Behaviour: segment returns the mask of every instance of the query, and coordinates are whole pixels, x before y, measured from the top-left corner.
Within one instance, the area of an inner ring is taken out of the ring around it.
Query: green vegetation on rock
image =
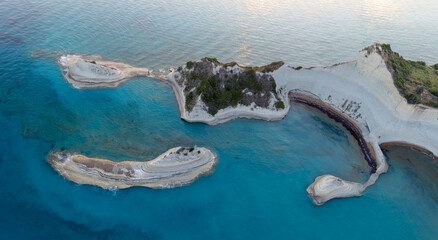
[[[193,92],[191,92],[187,94],[186,97],[186,108],[189,102],[190,103],[191,103],[193,99]]]
[[[276,103],[276,107],[279,109],[284,109],[285,107],[284,102],[280,100]]]
[[[381,44],[382,51],[380,53],[385,60],[387,65],[393,76],[395,84],[401,94],[406,98],[408,102],[413,104],[420,103],[434,107],[437,107],[438,99],[438,64],[429,67],[424,61],[416,61],[406,60],[396,52],[393,52],[389,44]]]
[[[285,64],[283,63],[285,62],[279,61],[263,66],[258,66],[250,68],[253,69],[255,71],[259,71],[264,73],[268,72],[272,72],[276,70]]]
[[[277,93],[276,86],[277,86],[275,81],[273,81],[272,84],[272,91],[275,93]]]
[[[276,61],[278,62],[273,62],[267,65],[263,66],[258,66],[250,67],[239,65],[239,67],[247,69],[264,73],[272,72],[284,65],[284,62],[282,61]],[[235,61],[227,63],[222,63],[220,62],[215,58],[206,57],[205,59],[218,65],[224,66],[227,67],[232,67],[236,65],[238,65]]]
[[[436,101],[429,101],[428,105],[432,106],[433,107],[438,108],[438,102]]]
[[[221,109],[239,104],[248,106],[252,103],[260,107],[267,107],[271,98],[272,93],[279,102],[276,103],[277,108],[284,108],[284,104],[277,95],[276,86],[275,82],[271,75],[266,72],[274,70],[284,64],[281,62],[277,62],[261,67],[240,67],[234,71],[228,67],[233,67],[238,64],[234,62],[224,64],[213,58],[204,58],[199,61],[195,62],[187,61],[187,71],[180,68],[177,69],[182,75],[182,80],[181,85],[184,84],[184,91],[186,98],[186,110],[191,111],[196,103],[199,96],[205,104],[209,113],[215,115]]]
[[[225,89],[221,89],[220,85],[221,83],[220,79],[216,76],[212,75],[207,80],[203,80],[200,85],[196,90],[198,94],[202,94],[201,99],[206,103],[212,103],[214,109],[221,109],[226,107],[230,105],[236,106],[238,102],[242,99],[242,88],[236,82],[236,78],[232,78],[229,83],[233,83],[228,85]],[[212,112],[217,112],[216,110]]]
[[[434,88],[434,89],[429,90],[430,93],[438,97],[438,88]]]
[[[407,98],[408,103],[412,104],[416,104],[420,102],[420,101],[417,96],[416,94],[412,93],[406,93],[405,96],[406,100]]]

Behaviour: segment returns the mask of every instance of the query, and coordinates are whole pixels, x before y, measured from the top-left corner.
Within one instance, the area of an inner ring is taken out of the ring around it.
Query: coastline
[[[390,144],[405,145],[424,152],[437,160],[438,152],[438,110],[422,105],[416,105],[408,104],[405,98],[401,96],[394,84],[394,80],[381,53],[381,45],[375,44],[362,51],[362,56],[355,60],[324,67],[302,68],[294,68],[284,65],[267,74],[273,77],[276,83],[275,92],[279,94],[279,99],[284,102],[284,108],[280,110],[274,110],[267,108],[256,108],[251,106],[243,106],[239,104],[221,109],[214,115],[209,114],[200,97],[195,105],[189,112],[186,108],[185,84],[179,85],[178,81],[181,77],[179,72],[172,71],[166,76],[156,76],[148,72],[148,77],[164,80],[170,84],[178,104],[181,118],[188,122],[200,122],[212,125],[217,125],[238,118],[257,119],[269,121],[277,121],[283,119],[290,109],[290,100],[296,101],[318,109],[342,124],[354,136],[360,147],[363,156],[371,168],[371,174],[368,180],[363,184],[346,181],[331,175],[325,175],[316,178],[314,182],[306,189],[316,205],[321,205],[330,199],[355,196],[360,196],[367,187],[375,183],[380,174],[387,172],[388,166],[381,148]],[[238,66],[234,66],[230,71],[239,71]],[[99,87],[115,87],[111,84]]]

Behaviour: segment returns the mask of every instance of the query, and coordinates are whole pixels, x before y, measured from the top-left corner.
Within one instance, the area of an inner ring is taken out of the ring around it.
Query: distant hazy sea
[[[221,61],[236,61],[243,64],[259,65],[281,60],[292,66],[326,65],[354,59],[360,49],[376,41],[391,43],[393,48],[407,58],[425,61],[430,64],[438,62],[438,2],[422,0],[308,0],[260,0],[128,1],[2,0],[0,4],[0,239],[421,239],[438,239],[438,165],[423,155],[406,149],[394,148],[386,151],[391,167],[362,197],[330,201],[322,207],[314,206],[305,192],[306,187],[320,174],[333,174],[349,180],[365,181],[369,171],[354,140],[337,124],[317,112],[295,104],[286,118],[278,122],[239,120],[213,127],[202,124],[190,124],[180,120],[172,90],[162,82],[146,78],[133,79],[116,89],[82,90],[73,89],[63,78],[56,63],[56,55],[64,53],[96,53],[108,58],[155,69],[174,67],[205,56],[217,57]],[[207,146],[219,155],[219,163],[213,174],[185,187],[162,190],[135,188],[112,192],[92,186],[81,186],[66,180],[55,172],[44,158],[51,149],[63,149],[116,160],[131,159],[150,159],[172,147],[181,146]]]

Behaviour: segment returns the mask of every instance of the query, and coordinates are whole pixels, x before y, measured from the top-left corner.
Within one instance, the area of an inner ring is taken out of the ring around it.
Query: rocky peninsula
[[[58,62],[63,69],[62,73],[65,79],[75,88],[103,88],[116,87],[130,78],[143,76],[148,77],[156,77],[146,68],[137,68],[124,63],[103,60],[103,58],[99,55],[90,55],[68,54],[59,57]]]
[[[380,175],[388,170],[388,165],[380,147],[396,145],[408,146],[425,153],[435,159],[438,154],[438,110],[433,108],[435,99],[434,95],[436,80],[433,74],[438,75],[438,70],[419,62],[405,60],[391,49],[388,45],[375,43],[361,51],[360,57],[356,60],[324,67],[315,67],[307,68],[286,66],[283,62],[277,62],[261,67],[247,67],[234,63],[221,63],[213,58],[204,58],[195,62],[189,62],[159,79],[168,81],[174,92],[179,108],[181,118],[189,122],[201,122],[212,125],[223,123],[238,118],[264,119],[269,121],[280,120],[288,113],[292,101],[302,103],[326,113],[330,117],[339,122],[354,136],[361,149],[362,154],[371,169],[369,179],[364,183],[353,183],[328,174],[319,177],[306,189],[316,205],[321,205],[333,198],[360,196],[368,186],[374,184]]]
[[[186,185],[192,182],[200,176],[207,175],[211,173],[217,161],[216,155],[206,148],[202,147],[194,147],[190,148],[182,147],[176,147],[169,150],[152,160],[146,161],[125,161],[117,162],[105,159],[88,157],[84,155],[76,153],[59,151],[53,151],[48,155],[47,159],[54,169],[63,176],[68,179],[79,184],[85,184],[98,186],[107,189],[115,190],[138,186],[153,188],[169,188]]]

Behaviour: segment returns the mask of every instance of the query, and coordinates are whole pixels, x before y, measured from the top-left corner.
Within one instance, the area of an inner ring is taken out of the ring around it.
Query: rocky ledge
[[[146,68],[137,68],[124,63],[103,60],[100,55],[86,55],[71,54],[67,55],[59,56],[58,63],[63,69],[62,73],[65,79],[76,88],[101,88],[116,87],[127,80],[133,77],[143,76],[150,77],[156,77]]]
[[[333,198],[343,198],[350,197],[361,196],[364,189],[363,185],[359,183],[347,181],[337,177],[330,175],[323,175],[316,178],[314,182],[306,189],[307,193],[312,197],[315,204],[317,205],[321,205]]]
[[[189,148],[181,147],[177,147],[169,150],[152,160],[146,161],[125,161],[117,162],[105,159],[88,157],[78,153],[55,151],[49,153],[47,159],[54,169],[63,176],[68,179],[79,184],[84,184],[93,185],[112,190],[128,188],[135,186],[140,186],[154,188],[169,188],[186,185],[192,182],[200,176],[207,175],[212,172],[217,160],[216,156],[209,150],[203,147],[195,147]]]

